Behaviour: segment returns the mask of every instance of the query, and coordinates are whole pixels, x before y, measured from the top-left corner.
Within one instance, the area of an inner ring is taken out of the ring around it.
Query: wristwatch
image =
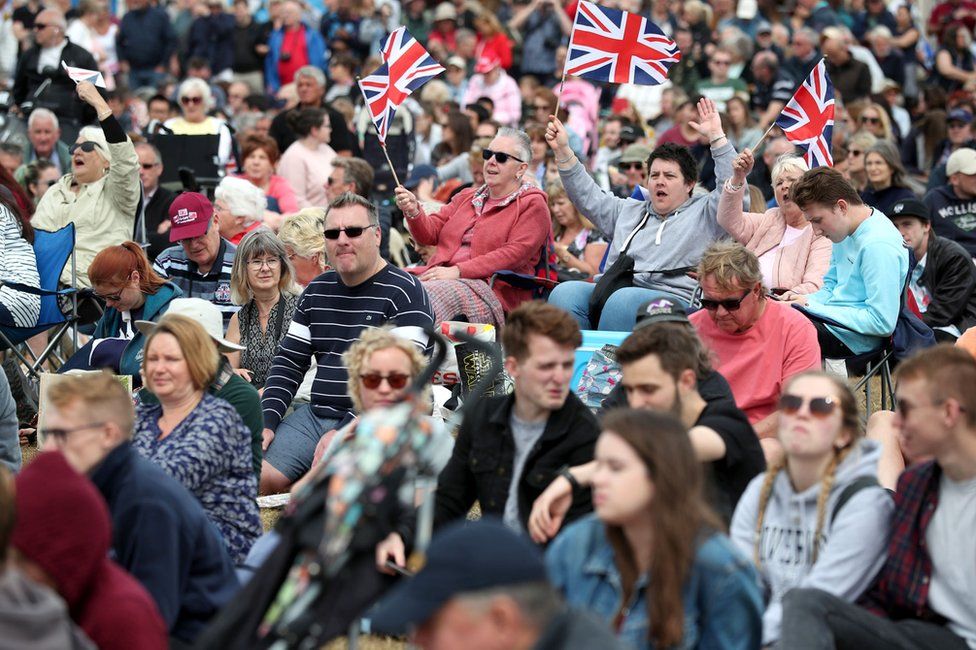
[[[571,487],[574,492],[582,489],[582,487],[575,477],[571,473],[569,465],[564,465],[558,472],[559,476],[564,477],[570,483]]]

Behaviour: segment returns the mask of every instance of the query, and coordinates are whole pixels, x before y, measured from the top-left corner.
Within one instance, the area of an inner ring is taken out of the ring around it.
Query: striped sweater
[[[15,215],[4,205],[0,203],[0,282],[13,282],[39,288],[40,284],[34,249],[23,237],[20,225]],[[40,296],[15,290],[4,285],[0,289],[0,302],[11,314],[14,322],[2,324],[23,327],[31,327],[37,325],[40,309]]]
[[[427,344],[426,337],[418,328],[433,325],[433,313],[426,293],[418,279],[395,267],[388,265],[366,281],[353,287],[345,286],[335,271],[328,271],[311,282],[302,294],[287,333],[282,340],[267,379],[262,399],[265,427],[272,430],[276,429],[310,366],[313,354],[319,364],[311,391],[311,406],[317,416],[342,418],[353,410],[347,392],[347,372],[342,359],[343,354],[365,329],[391,323],[415,340]]]
[[[207,274],[201,274],[196,263],[188,259],[184,249],[179,243],[166,249],[158,256],[153,265],[155,271],[172,281],[182,292],[184,297],[200,298],[216,305],[222,314],[224,331],[226,332],[230,319],[240,308],[231,301],[230,292],[232,269],[236,246],[222,238],[216,257],[221,263],[215,262]]]

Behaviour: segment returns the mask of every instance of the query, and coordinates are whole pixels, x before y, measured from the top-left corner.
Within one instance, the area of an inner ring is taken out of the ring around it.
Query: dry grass
[[[357,648],[360,650],[401,650],[405,649],[409,646],[404,642],[384,637],[368,636],[359,638]],[[346,639],[339,639],[325,646],[326,650],[346,650],[349,646]]]

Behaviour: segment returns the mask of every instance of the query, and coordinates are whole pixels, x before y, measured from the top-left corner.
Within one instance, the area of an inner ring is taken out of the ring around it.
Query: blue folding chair
[[[64,360],[58,352],[63,336],[72,330],[74,345],[77,349],[77,330],[72,327],[77,321],[79,291],[75,287],[59,288],[59,281],[66,265],[70,262],[72,284],[76,277],[75,240],[75,228],[72,222],[56,231],[34,230],[34,248],[40,283],[40,289],[17,283],[4,283],[10,288],[41,296],[41,303],[38,325],[31,327],[0,326],[0,350],[9,350],[26,369],[35,397],[41,370],[46,362],[52,358],[63,364]],[[31,337],[54,328],[47,345],[40,355],[36,355],[26,343]],[[70,313],[62,313],[61,298],[70,298]]]

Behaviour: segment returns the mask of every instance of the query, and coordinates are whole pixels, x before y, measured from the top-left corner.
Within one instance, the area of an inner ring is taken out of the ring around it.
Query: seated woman
[[[177,98],[182,115],[167,120],[163,125],[175,135],[185,135],[200,136],[204,135],[219,136],[217,154],[219,168],[224,169],[230,161],[233,154],[233,137],[229,128],[223,120],[207,115],[215,104],[208,82],[191,76],[181,83],[177,92]]]
[[[892,216],[892,209],[896,203],[905,199],[918,198],[901,161],[901,156],[896,146],[890,141],[880,140],[866,150],[864,163],[868,186],[859,193],[864,203],[879,210],[888,216]],[[918,190],[924,189],[918,186]]]
[[[154,271],[141,247],[136,242],[128,241],[120,245],[106,248],[96,256],[88,270],[96,295],[105,301],[106,307],[96,326],[93,338],[73,355],[60,370],[109,368],[116,374],[131,375],[136,385],[141,385],[140,370],[145,340],[143,335],[135,326],[136,320],[156,321],[166,313],[172,300],[182,295],[181,290]]]
[[[279,157],[279,151],[275,140],[266,135],[255,133],[243,139],[242,145],[243,177],[264,192],[267,202],[267,209],[265,215],[265,224],[276,232],[280,226],[282,216],[297,211],[299,207],[294,191],[286,180],[274,173]]]
[[[531,153],[529,138],[524,132],[503,127],[483,153],[484,185],[458,192],[438,213],[427,215],[414,194],[399,185],[395,190],[397,205],[403,211],[411,235],[420,245],[436,245],[437,249],[428,266],[408,269],[420,276],[430,298],[436,321],[451,320],[463,315],[469,322],[491,324],[499,328],[504,322],[504,314],[532,296],[530,290],[499,283],[492,290],[487,282],[496,271],[507,270],[530,275],[534,273],[544,246],[551,236],[551,221],[545,193],[523,179]]]
[[[31,223],[24,212],[15,202],[11,194],[0,190],[0,284],[0,325],[25,327],[36,327],[40,312],[40,296],[4,286],[8,283],[16,283],[39,289],[40,282],[33,245],[34,233]]]
[[[295,272],[295,282],[303,288],[329,268],[326,257],[324,233],[325,212],[323,208],[306,208],[293,215],[286,217],[278,233],[279,238],[285,247],[286,254]]]
[[[262,191],[244,179],[235,177],[224,177],[215,189],[214,202],[214,213],[218,216],[220,236],[235,245],[239,245],[244,236],[262,226],[267,205],[267,201]]]
[[[322,108],[306,108],[288,113],[288,122],[298,138],[284,152],[278,164],[278,174],[287,181],[294,193],[300,207],[323,206],[329,204],[325,188],[332,170],[332,162],[337,154],[329,144],[331,137],[330,115]]]
[[[770,600],[763,618],[763,645],[779,640],[783,597],[791,589],[799,587],[821,588],[853,602],[869,587],[885,560],[893,500],[876,481],[881,448],[878,442],[864,439],[855,398],[846,383],[819,371],[797,374],[786,383],[780,401],[778,436],[784,451],[784,459],[773,463],[765,473],[755,478],[743,494],[733,516],[730,535],[741,552],[752,556],[770,591]]]
[[[244,346],[244,350],[227,355],[235,372],[257,388],[262,389],[281,340],[287,332],[298,301],[299,289],[293,282],[293,272],[283,245],[273,233],[264,229],[246,235],[241,242],[235,255],[231,278],[231,300],[243,307],[231,317],[226,334],[227,341]]]
[[[755,163],[751,149],[746,149],[733,160],[733,173],[722,189],[716,216],[719,225],[759,258],[764,286],[777,294],[787,290],[803,294],[816,292],[823,285],[823,278],[829,265],[832,248],[831,243],[826,237],[816,235],[800,209],[790,199],[790,188],[809,168],[804,158],[791,154],[782,155],[773,166],[771,177],[777,206],[763,212],[743,212],[743,200],[747,178]]]
[[[235,409],[229,403],[206,393],[219,368],[219,354],[213,339],[199,323],[187,317],[176,314],[163,317],[147,336],[142,367],[144,384],[158,399],[158,404],[140,403],[137,407],[132,444],[136,450],[182,483],[199,501],[210,519],[220,530],[232,559],[240,564],[262,529],[256,500],[258,483],[251,462],[251,434]]]
[[[546,562],[552,584],[563,593],[569,605],[590,611],[613,627],[619,637],[636,648],[701,647],[756,649],[760,644],[763,603],[756,572],[721,531],[721,523],[704,503],[702,470],[683,426],[670,416],[642,410],[614,409],[604,419],[595,452],[597,468],[593,478],[594,514],[568,526],[547,549]]]
[[[556,182],[547,187],[548,203],[553,219],[553,229],[555,250],[559,265],[557,271],[560,280],[585,279],[600,272],[600,264],[609,244],[603,235],[570,201],[562,184],[557,178]]]

